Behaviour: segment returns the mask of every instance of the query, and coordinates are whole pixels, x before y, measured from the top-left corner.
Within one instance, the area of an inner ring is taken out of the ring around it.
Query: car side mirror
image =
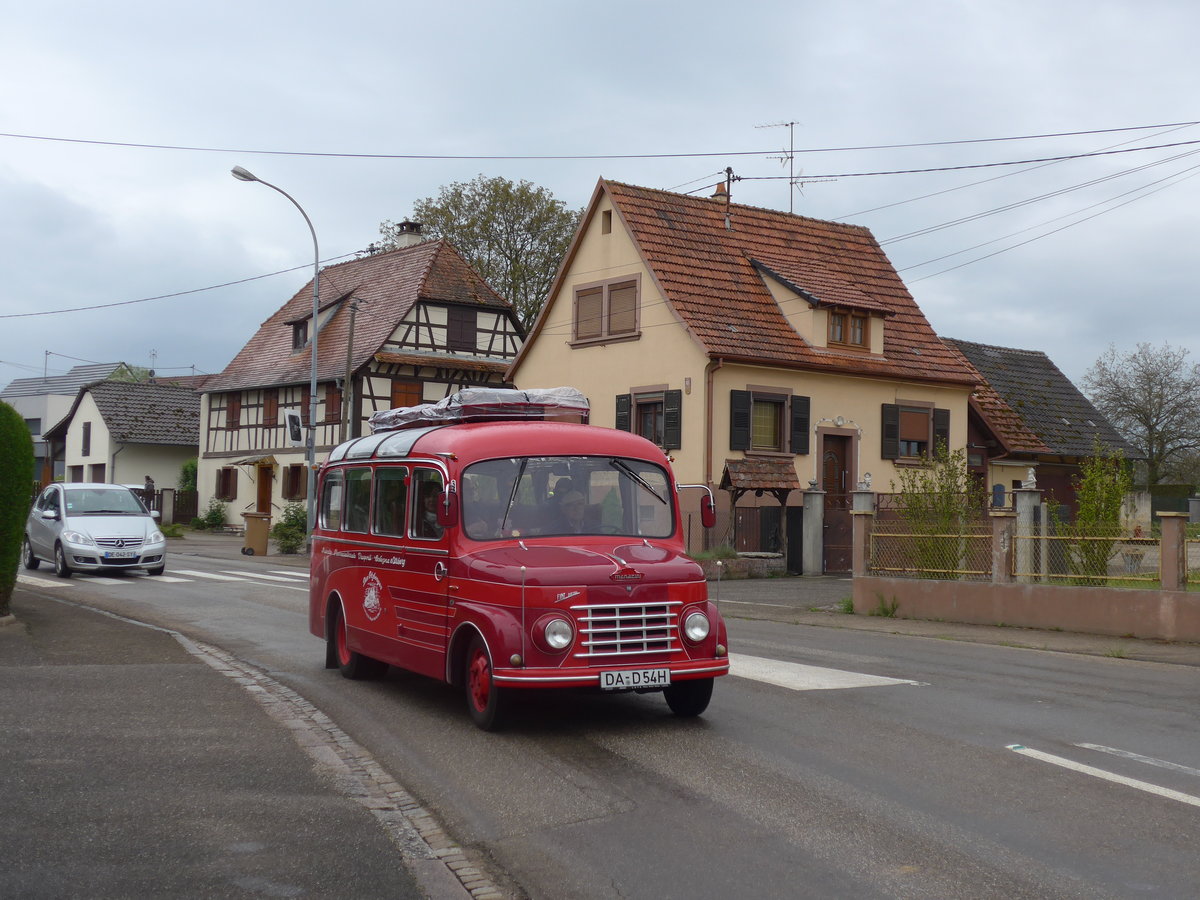
[[[54,509],[46,509],[41,512],[41,517],[46,520],[58,520],[60,517],[58,511]]]
[[[158,510],[151,510],[150,513],[151,517],[156,521],[161,520],[161,512]]]
[[[713,528],[716,524],[716,513],[714,501],[711,496],[707,494],[701,498],[700,508],[702,524],[704,528]]]

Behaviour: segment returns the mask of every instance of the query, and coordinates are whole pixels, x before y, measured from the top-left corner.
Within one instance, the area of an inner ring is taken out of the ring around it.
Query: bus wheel
[[[339,604],[331,611],[334,618],[331,628],[331,640],[333,644],[335,660],[342,675],[348,679],[365,680],[381,677],[386,670],[387,664],[351,650],[348,644],[347,628],[344,615]]]
[[[685,717],[693,717],[702,714],[709,704],[713,689],[713,678],[682,681],[671,685],[664,689],[664,695],[670,709],[676,716]]]
[[[464,680],[468,710],[473,721],[481,729],[487,731],[495,730],[501,727],[505,702],[505,691],[494,683],[492,665],[485,642],[478,636],[473,639],[466,656],[466,667]]]

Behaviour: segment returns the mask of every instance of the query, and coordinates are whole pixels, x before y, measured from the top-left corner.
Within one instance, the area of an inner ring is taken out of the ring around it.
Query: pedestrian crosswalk
[[[158,576],[148,576],[140,572],[130,572],[121,576],[97,575],[81,572],[73,573],[72,579],[60,579],[50,573],[43,575],[30,572],[19,572],[17,579],[19,584],[46,589],[66,589],[77,585],[152,586],[156,584],[183,584],[200,581],[256,583],[271,582],[305,590],[309,579],[308,571],[301,569],[272,570],[261,572],[240,569],[213,571],[194,569],[171,569],[168,573]]]

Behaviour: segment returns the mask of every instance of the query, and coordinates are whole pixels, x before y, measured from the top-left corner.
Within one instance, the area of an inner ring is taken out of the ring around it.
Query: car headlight
[[[545,623],[543,633],[546,644],[553,650],[563,650],[570,646],[573,639],[573,627],[567,619],[555,617]]]
[[[61,536],[64,541],[75,544],[83,545],[94,546],[94,540],[88,535],[81,532],[70,530],[62,532]]]
[[[160,531],[152,532],[147,539],[147,543],[154,544],[165,542],[165,537]]]
[[[698,643],[707,638],[710,632],[710,623],[707,615],[699,611],[694,611],[687,615],[684,621],[684,633],[688,640]]]

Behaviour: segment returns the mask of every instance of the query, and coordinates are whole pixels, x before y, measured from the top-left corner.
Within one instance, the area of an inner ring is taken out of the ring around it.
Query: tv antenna
[[[786,127],[789,131],[789,141],[788,148],[783,151],[784,155],[767,157],[771,159],[776,159],[787,165],[789,169],[788,183],[789,187],[789,213],[794,215],[794,199],[796,187],[802,188],[805,183],[816,183],[824,181],[832,181],[836,179],[810,179],[806,181],[796,176],[794,164],[795,159],[794,140],[794,132],[795,126],[802,123],[793,120],[784,122],[773,123],[755,126],[757,128],[773,128]]]

